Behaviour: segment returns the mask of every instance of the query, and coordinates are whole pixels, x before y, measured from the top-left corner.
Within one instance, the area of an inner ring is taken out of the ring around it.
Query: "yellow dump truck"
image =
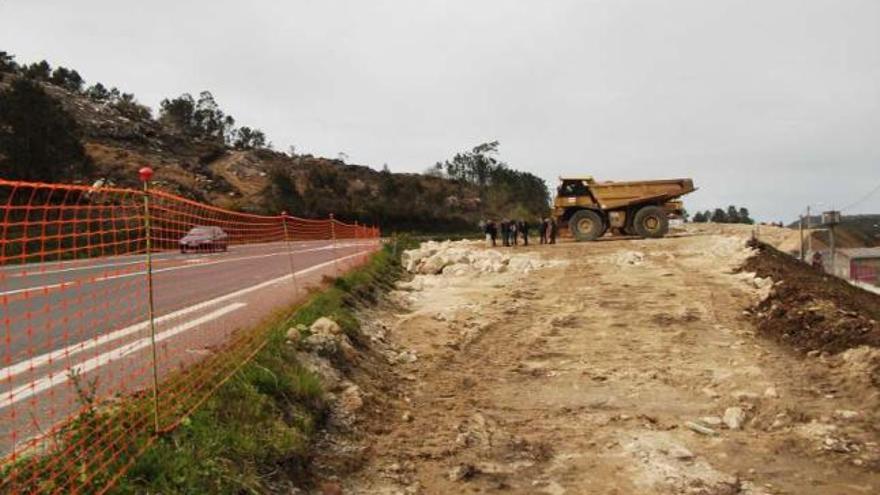
[[[696,190],[691,179],[677,179],[617,182],[600,182],[586,176],[561,178],[554,204],[554,215],[560,226],[567,225],[573,237],[579,241],[589,241],[597,239],[609,231],[619,235],[631,235],[653,238],[663,237],[668,231],[670,217],[683,216],[684,210],[680,197]]]

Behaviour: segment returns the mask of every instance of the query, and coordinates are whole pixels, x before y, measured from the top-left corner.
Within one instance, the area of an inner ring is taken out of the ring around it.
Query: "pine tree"
[[[0,154],[5,156],[6,162],[3,166],[5,178],[22,180],[55,181],[81,176],[89,172],[89,164],[83,147],[80,142],[76,122],[39,84],[27,79],[18,79],[12,82],[10,89],[0,94]]]
[[[29,65],[24,71],[25,77],[41,81],[49,81],[51,76],[51,67],[47,61],[43,60],[43,61]]]
[[[93,85],[86,90],[86,95],[91,99],[96,102],[102,103],[107,101],[110,97],[110,93],[102,83],[98,82]]]
[[[726,223],[740,223],[739,213],[736,207],[732,205],[730,205],[727,210],[726,215]]]
[[[14,61],[15,56],[4,51],[0,51],[0,73],[16,73],[19,69],[18,64]]]

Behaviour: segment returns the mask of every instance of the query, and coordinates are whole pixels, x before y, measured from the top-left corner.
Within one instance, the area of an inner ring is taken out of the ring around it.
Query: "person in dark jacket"
[[[548,236],[549,224],[547,218],[541,218],[540,221],[539,230],[540,240],[540,244],[548,244]]]
[[[496,223],[492,220],[490,220],[485,223],[484,231],[487,237],[487,245],[491,240],[491,246],[496,248],[496,240],[498,232]]]
[[[514,246],[518,245],[518,224],[515,220],[511,220],[509,224],[510,232],[510,246]]]
[[[556,244],[556,240],[558,232],[558,225],[555,218],[551,218],[549,222],[549,228],[550,232],[549,243],[552,244]]]
[[[824,271],[824,265],[821,253],[817,251],[815,251],[812,257],[811,263],[812,267],[820,271]]]
[[[510,242],[510,226],[508,220],[505,219],[500,222],[501,228],[502,245],[506,247],[510,245],[509,240]]]
[[[528,234],[529,232],[529,224],[524,220],[520,220],[518,229],[522,237],[524,246],[528,246],[529,242]]]

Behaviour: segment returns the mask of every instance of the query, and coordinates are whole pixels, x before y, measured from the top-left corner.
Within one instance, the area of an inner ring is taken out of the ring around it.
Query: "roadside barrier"
[[[305,289],[362,263],[379,247],[379,229],[335,219],[303,219],[283,213],[269,216],[230,211],[149,188],[152,170],[142,169],[143,190],[0,180],[0,451],[0,493],[103,493],[159,435],[176,427],[263,346],[265,340],[255,323],[304,294]]]

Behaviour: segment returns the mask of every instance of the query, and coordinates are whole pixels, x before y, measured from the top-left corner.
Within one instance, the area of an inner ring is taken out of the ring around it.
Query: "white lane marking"
[[[149,328],[149,321],[144,321],[139,323],[60,349],[43,354],[0,370],[0,375],[9,380],[26,371],[31,370],[72,355],[108,343]],[[292,278],[290,274],[265,281],[185,308],[160,316],[155,319],[156,324],[159,325],[169,320],[175,319],[220,303],[228,301]],[[303,275],[334,264],[340,261],[363,255],[370,251],[362,251],[355,254],[332,260],[297,271],[296,275]]]
[[[76,267],[72,267],[49,270],[43,270],[30,272],[26,270],[22,270],[22,273],[13,273],[7,276],[10,278],[25,278],[35,276],[46,275],[91,269],[98,269],[127,266],[141,263],[145,263],[143,259],[138,260],[118,263],[109,263]],[[16,267],[4,269],[4,271],[12,271],[16,269]],[[30,266],[39,266],[38,264]]]
[[[88,258],[49,262],[38,262],[17,264],[0,267],[0,272],[13,272],[22,271],[28,273],[13,273],[7,276],[11,278],[81,270],[86,270],[99,267],[87,264],[100,259],[109,260],[122,260],[129,259],[134,256],[143,256],[143,254],[129,254],[127,255],[115,255],[96,258]],[[268,242],[243,244],[230,246],[231,251],[244,251],[254,248],[275,245],[285,245],[284,241],[272,241]],[[168,260],[181,259],[186,255],[180,255],[174,252],[164,251],[153,254],[154,259]],[[291,247],[313,245],[333,242],[329,240],[311,240],[309,241],[291,241]],[[124,261],[117,263],[108,263],[99,265],[103,267],[123,266],[143,262],[143,258],[137,261]],[[39,267],[51,266],[56,264],[68,266],[52,270],[44,270]],[[39,271],[27,272],[30,268],[39,269]],[[86,265],[84,266],[70,266],[72,265]]]
[[[10,278],[23,278],[75,271],[79,271],[132,265],[144,262],[143,254],[112,256],[97,258],[74,260],[70,260],[55,262],[29,263],[0,267],[0,272],[13,272],[6,276]],[[286,246],[282,240],[263,243],[243,244],[230,246],[230,251],[246,251],[256,248],[275,245]],[[153,257],[154,261],[173,261],[188,258],[188,255],[178,254],[166,251],[154,253]],[[320,245],[324,247],[332,245],[332,240],[315,240],[313,241],[291,241],[291,247],[300,247]],[[137,255],[140,259],[133,261],[123,261],[115,263],[105,263],[97,265],[88,265],[87,263],[100,259],[111,259],[130,258]],[[68,266],[64,268],[50,269],[45,269],[46,266],[52,266],[57,264],[64,265],[84,265],[82,266]],[[354,241],[348,239],[337,244],[340,248],[348,245],[357,245],[357,242],[349,244],[345,241]]]
[[[72,373],[87,373],[148,347],[151,345],[151,339],[146,337],[88,359],[70,367],[66,373],[50,374],[6,393],[0,401],[0,409],[7,407],[26,399],[41,392],[69,381]],[[159,342],[218,318],[244,307],[246,303],[236,302],[156,335],[155,340]]]
[[[83,283],[95,283],[144,275],[146,271],[139,271],[128,273],[104,276],[92,279],[58,283],[39,286],[35,286],[16,289],[0,292],[0,296],[13,295],[26,292],[37,292],[41,291],[66,288],[80,285]],[[184,269],[198,268],[211,265],[256,259],[289,254],[286,251],[265,254],[232,258],[224,258],[213,261],[209,261],[201,263],[184,265],[153,270],[153,274],[155,274]],[[318,248],[291,251],[290,254],[294,254],[320,251],[333,250],[334,246],[323,246]],[[338,247],[350,247],[364,245],[366,243],[359,243]]]

